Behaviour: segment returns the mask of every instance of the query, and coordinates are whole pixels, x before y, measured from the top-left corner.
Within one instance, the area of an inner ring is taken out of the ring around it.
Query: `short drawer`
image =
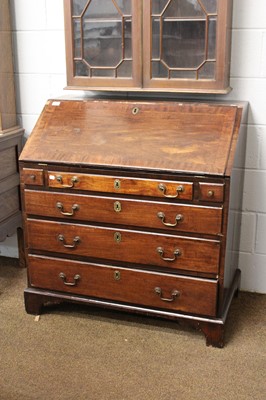
[[[91,297],[135,304],[143,306],[160,308],[203,315],[216,316],[217,288],[217,280],[212,280],[186,277],[176,276],[170,274],[158,273],[134,269],[130,269],[113,266],[107,266],[96,264],[42,257],[29,255],[29,278],[31,286],[51,290],[89,296]]]
[[[91,222],[107,223],[168,230],[217,235],[221,232],[222,222],[222,207],[209,207],[168,203],[125,199],[126,198],[115,198],[62,193],[44,192],[25,190],[25,210],[28,215],[33,215],[86,221]]]
[[[24,168],[21,171],[20,175],[21,179],[21,183],[23,183],[26,185],[39,186],[43,186],[44,184],[44,174],[42,169]]]
[[[140,179],[128,177],[119,177],[72,173],[52,171],[48,171],[48,185],[52,188],[62,188],[75,190],[82,190],[96,192],[101,192],[121,194],[148,196],[175,199],[191,200],[193,196],[193,183],[191,182],[158,180]]]
[[[224,184],[204,183],[199,183],[199,198],[201,201],[218,202],[223,202],[224,200]]]
[[[178,236],[167,234],[162,234],[147,232],[133,231],[126,229],[117,229],[91,225],[73,224],[31,219],[27,219],[27,225],[28,247],[33,250],[61,253],[122,262],[151,265],[167,268],[217,274],[219,268],[220,242],[216,240],[211,240]]]

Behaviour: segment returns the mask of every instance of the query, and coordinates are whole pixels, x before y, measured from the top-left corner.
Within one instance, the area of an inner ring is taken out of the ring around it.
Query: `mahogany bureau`
[[[181,323],[188,323],[205,334],[207,343],[219,347],[224,346],[224,327],[230,304],[239,287],[240,273],[237,260],[242,186],[242,171],[241,162],[244,158],[246,104],[205,103],[191,102],[80,99],[76,100],[49,100],[20,156],[21,185],[26,257],[28,270],[28,286],[25,290],[25,306],[28,313],[39,314],[43,306],[67,301],[173,319]]]

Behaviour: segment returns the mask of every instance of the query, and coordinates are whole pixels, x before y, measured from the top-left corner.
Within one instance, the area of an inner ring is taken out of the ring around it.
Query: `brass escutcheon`
[[[114,278],[116,281],[120,280],[121,276],[120,271],[117,271],[117,269],[114,273]]]
[[[132,114],[134,115],[138,114],[139,110],[139,108],[138,107],[134,107],[132,110]]]
[[[114,188],[118,190],[120,189],[121,184],[119,179],[115,179],[114,184]]]
[[[122,238],[121,235],[121,233],[117,232],[115,232],[114,236],[114,240],[116,243],[120,243]]]
[[[115,201],[114,204],[114,211],[117,212],[121,212],[122,208],[121,203],[119,201]]]

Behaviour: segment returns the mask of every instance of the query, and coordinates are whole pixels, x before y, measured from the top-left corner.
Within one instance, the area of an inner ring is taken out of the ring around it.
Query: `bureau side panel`
[[[247,108],[239,109],[239,124],[235,129],[239,129],[238,139],[235,144],[234,158],[229,160],[230,176],[228,177],[229,191],[230,192],[228,210],[228,221],[227,232],[226,249],[224,273],[224,284],[225,290],[224,303],[225,303],[230,292],[230,288],[232,284],[235,274],[237,268],[242,268],[239,264],[240,238],[242,213],[243,188],[244,180],[244,171],[246,151],[246,146],[247,124],[246,125]]]

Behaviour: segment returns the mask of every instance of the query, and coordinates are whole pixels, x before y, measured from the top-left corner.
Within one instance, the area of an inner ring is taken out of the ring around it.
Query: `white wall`
[[[232,44],[231,79],[232,92],[222,99],[244,100],[250,102],[250,109],[248,123],[248,134],[243,209],[243,217],[241,231],[241,243],[240,266],[242,273],[242,290],[266,293],[266,0],[234,0],[234,8]],[[17,109],[19,121],[29,135],[47,99],[59,95],[65,94],[63,89],[66,84],[65,67],[63,12],[63,0],[10,0],[13,22],[14,62],[16,78],[17,102]],[[15,238],[10,238],[0,245],[0,255],[16,255],[16,243]]]

